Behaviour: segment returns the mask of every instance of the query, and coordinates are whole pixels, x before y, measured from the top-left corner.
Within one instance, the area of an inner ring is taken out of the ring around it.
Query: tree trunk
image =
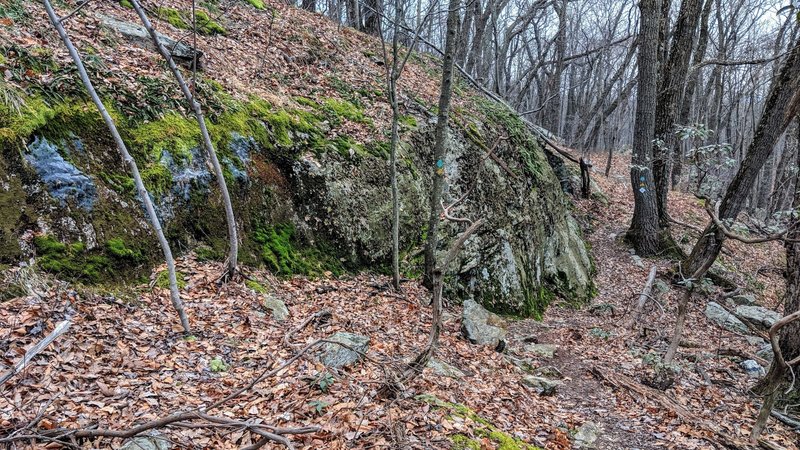
[[[203,147],[214,171],[221,194],[225,210],[229,244],[229,249],[223,279],[230,279],[235,276],[238,265],[238,230],[231,200],[224,174],[206,126],[201,107],[190,90],[170,53],[162,44],[157,34],[143,9],[137,0],[130,0],[143,25],[147,30],[157,50],[166,61],[169,68],[180,87],[183,94],[193,111],[199,126],[203,140]]]
[[[638,253],[643,256],[655,254],[658,249],[659,239],[658,216],[655,194],[655,186],[652,174],[652,138],[655,126],[659,17],[661,0],[641,0],[639,4],[641,19],[639,36],[637,105],[635,118],[633,152],[631,164],[631,180],[634,197],[634,212],[631,224],[627,234],[628,238]]]
[[[670,185],[670,163],[672,150],[676,142],[674,129],[679,103],[682,96],[687,74],[689,62],[700,10],[700,0],[682,0],[679,15],[675,26],[668,58],[666,62],[661,68],[661,81],[657,101],[653,166],[653,175],[656,188],[656,196],[660,229],[669,228],[670,223],[667,205],[667,196]]]
[[[752,189],[757,175],[772,152],[776,142],[787,127],[792,116],[787,117],[790,105],[800,86],[800,41],[796,41],[791,44],[790,50],[779,73],[772,83],[764,110],[757,127],[753,140],[749,146],[745,158],[727,189],[719,210],[720,220],[735,219],[741,211],[749,193]],[[712,222],[705,229],[683,266],[687,273],[694,273],[700,270],[700,277],[710,268],[722,248],[724,237]]]
[[[567,4],[567,0],[563,0],[558,3],[554,4],[558,18],[558,30],[555,37],[555,43],[554,68],[548,79],[546,97],[548,100],[544,109],[543,124],[544,128],[556,134],[559,134],[561,107],[561,80],[564,67],[564,60],[566,49],[566,37],[567,19],[566,14]]]
[[[713,3],[713,0],[705,0],[700,21],[698,42],[692,60],[692,67],[700,64],[705,56],[709,36],[708,27],[708,21]],[[699,70],[691,68],[690,73],[680,105],[680,112],[677,120],[677,124],[688,125],[694,99],[695,91],[699,77]],[[673,147],[672,168],[671,184],[673,189],[677,188],[682,173],[683,159],[683,149],[681,141],[676,141]]]
[[[170,246],[164,235],[161,225],[149,195],[144,185],[136,163],[129,153],[112,119],[95,90],[78,53],[62,25],[49,0],[42,0],[50,20],[67,48],[70,55],[78,70],[81,79],[110,132],[123,159],[130,171],[140,198],[143,202],[151,224],[157,236],[164,255],[168,271],[171,301],[180,318],[181,324],[185,333],[190,333],[188,318],[184,310],[177,285],[175,266]]]
[[[754,392],[765,395],[759,416],[751,434],[751,439],[756,440],[763,430],[772,409],[787,382],[788,368],[777,363],[774,357],[767,376],[754,387]],[[785,273],[786,289],[784,296],[784,317],[800,310],[800,242],[786,242],[785,247],[787,264]],[[784,360],[788,362],[800,355],[800,321],[794,320],[781,329],[779,337],[780,349]],[[786,237],[791,240],[800,240],[800,218],[794,216]],[[800,206],[800,183],[797,183],[794,192],[794,207]],[[797,163],[800,168],[800,153],[798,153]]]
[[[316,0],[302,0],[301,7],[306,10],[312,12],[316,12],[317,7],[316,4]]]
[[[381,22],[381,15],[383,7],[381,0],[366,0],[366,6],[363,13],[364,29],[363,31],[374,36],[378,36],[382,29]]]
[[[457,30],[461,0],[449,0],[447,22],[447,31],[444,51],[441,88],[438,106],[438,116],[435,131],[434,153],[432,162],[433,178],[433,186],[430,199],[430,212],[427,243],[425,251],[425,278],[424,283],[428,288],[433,288],[433,272],[436,266],[436,253],[438,245],[438,233],[440,217],[442,210],[442,192],[444,184],[446,144],[448,129],[448,122],[452,92],[455,46],[457,39]]]

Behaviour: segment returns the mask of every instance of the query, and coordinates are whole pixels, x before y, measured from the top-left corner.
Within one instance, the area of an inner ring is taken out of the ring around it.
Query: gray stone
[[[99,19],[103,25],[117,31],[125,37],[155,51],[155,47],[148,32],[143,26],[128,22],[122,21],[112,17],[98,14]],[[198,69],[202,68],[202,60],[203,52],[195,49],[190,46],[157,32],[158,37],[163,46],[167,49],[176,61],[183,65],[190,66],[196,54],[198,63]]]
[[[464,378],[466,374],[457,368],[443,361],[433,358],[432,358],[427,362],[427,367],[433,370],[436,374],[456,379]]]
[[[771,344],[768,342],[764,342],[759,348],[756,353],[756,357],[757,356],[771,362],[774,357],[774,353]]]
[[[558,349],[558,346],[553,344],[527,344],[524,348],[525,351],[539,357],[548,358],[553,358],[555,354]]]
[[[640,268],[645,268],[642,258],[637,255],[632,255],[631,258],[634,264],[635,265]]]
[[[331,341],[340,342],[357,351],[354,351],[333,343],[326,343],[323,347],[322,355],[320,356],[320,360],[325,366],[333,368],[339,368],[349,366],[354,364],[362,358],[361,353],[365,353],[368,349],[370,340],[369,337],[361,335],[345,332],[337,332],[326,339]]]
[[[578,429],[574,437],[574,448],[587,449],[594,448],[595,443],[599,437],[600,430],[599,426],[592,422],[586,422]]]
[[[118,450],[168,450],[172,448],[170,440],[157,434],[149,436],[140,436],[127,440]]]
[[[762,346],[762,345],[767,342],[762,338],[757,336],[747,335],[749,336],[745,336],[745,340],[751,345],[758,346]]]
[[[510,362],[524,373],[534,373],[537,367],[531,359],[525,358],[520,358],[513,355],[507,354],[502,355]]]
[[[763,378],[766,374],[765,369],[754,360],[745,360],[740,363],[740,366],[745,372],[749,378]]]
[[[720,304],[713,302],[709,302],[706,307],[705,312],[706,317],[710,320],[723,328],[733,332],[741,333],[745,334],[749,332],[748,327],[735,316],[727,311]]]
[[[501,341],[504,341],[506,334],[505,325],[505,321],[495,314],[488,311],[472,299],[467,299],[463,305],[463,310],[461,331],[465,338],[474,344],[481,345],[488,345],[493,347],[497,347]]]
[[[670,288],[669,284],[660,279],[656,279],[653,286],[653,290],[659,294],[664,294],[668,292],[669,292]]]
[[[288,319],[289,315],[289,311],[284,302],[275,296],[271,294],[265,294],[263,303],[264,307],[272,311],[273,318],[277,321],[284,321]]]
[[[756,297],[752,294],[743,294],[737,295],[732,297],[728,299],[732,304],[737,306],[746,305],[752,305],[756,304]]]
[[[556,380],[551,380],[547,378],[538,376],[529,375],[522,377],[522,383],[536,390],[540,395],[547,396],[555,394],[557,389],[562,383]]]
[[[777,321],[781,319],[781,314],[770,309],[759,306],[747,305],[736,307],[736,316],[751,323],[760,329],[767,330]]]

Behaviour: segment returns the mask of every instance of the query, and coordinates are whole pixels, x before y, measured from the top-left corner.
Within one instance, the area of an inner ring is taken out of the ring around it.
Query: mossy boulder
[[[243,240],[241,260],[248,264],[263,264],[279,275],[337,275],[346,270],[386,271],[390,260],[391,200],[387,143],[378,139],[362,141],[335,128],[337,123],[373,127],[361,106],[348,100],[322,99],[296,101],[299,107],[274,105],[257,98],[236,101],[220,91],[225,109],[209,111],[208,123],[232,197]],[[469,192],[452,214],[472,220],[483,218],[486,223],[469,239],[446,275],[446,295],[454,300],[473,299],[494,312],[539,317],[556,296],[576,305],[593,296],[592,263],[568,201],[534,136],[520,119],[497,104],[471,98],[472,108],[461,108],[451,117],[446,160],[442,163],[446,178],[442,203],[450,204]],[[0,260],[11,262],[32,254],[22,238],[28,232],[51,234],[64,245],[85,244],[87,267],[66,267],[73,277],[92,281],[103,278],[122,263],[137,267],[159,260],[158,250],[130,178],[111,141],[84,100],[69,99],[60,104],[45,104],[31,98],[23,115],[6,112],[0,121],[17,146],[5,150],[0,168],[0,205],[6,206],[0,216]],[[202,245],[206,254],[224,255],[226,244],[224,213],[194,120],[178,111],[164,110],[158,118],[135,120],[123,117],[109,104],[154,200],[170,241],[181,250]],[[407,115],[398,156],[403,273],[421,273],[420,250],[426,236],[432,173],[433,123]],[[466,228],[465,224],[445,221],[440,229],[441,253]],[[85,254],[70,250],[54,254],[55,259]],[[45,269],[63,273],[54,261]],[[110,262],[91,260],[94,256],[108,258]]]

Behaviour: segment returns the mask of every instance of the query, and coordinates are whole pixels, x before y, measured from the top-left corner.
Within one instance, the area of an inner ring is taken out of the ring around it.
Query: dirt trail
[[[563,374],[563,383],[553,398],[555,413],[572,433],[587,421],[600,427],[595,449],[718,448],[718,443],[702,438],[702,432],[679,420],[674,413],[626,389],[616,389],[593,374],[597,369],[611,375],[620,374],[645,384],[666,349],[674,321],[676,288],[656,294],[657,305],[651,302],[636,330],[629,330],[630,311],[644,284],[650,267],[657,265],[661,288],[667,286],[672,263],[664,259],[642,259],[633,255],[622,239],[632,210],[632,202],[624,157],[614,163],[611,177],[593,174],[608,200],[580,200],[577,209],[589,226],[587,238],[591,245],[597,268],[596,282],[599,293],[589,306],[577,309],[557,304],[551,306],[542,322],[527,320],[513,323],[509,330],[509,347],[524,356],[525,343],[556,344],[558,348],[553,359],[537,358],[538,365],[551,365]],[[665,395],[732,438],[745,439],[757,411],[758,399],[747,394],[752,383],[738,366],[739,359],[719,355],[723,347],[753,353],[756,349],[743,338],[712,326],[703,315],[705,304],[719,294],[695,297],[691,308],[685,345],[680,348],[678,362],[680,369],[674,385],[665,391]],[[757,275],[754,282],[745,285],[747,273],[760,273],[759,268],[769,264],[780,266],[779,261],[768,261],[764,254],[779,252],[777,248],[742,247],[734,243],[729,250],[726,263],[737,270],[731,276],[746,288],[763,287],[757,296],[763,305],[775,306],[782,280],[772,275]],[[673,193],[671,203],[674,216],[701,227],[705,225],[702,209],[689,194]],[[798,448],[797,435],[780,424],[771,422],[769,440],[786,448]],[[687,230],[677,229],[672,235],[689,246],[695,239]]]

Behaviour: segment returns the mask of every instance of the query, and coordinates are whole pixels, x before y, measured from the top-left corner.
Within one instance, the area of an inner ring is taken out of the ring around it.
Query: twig
[[[639,297],[636,307],[632,316],[632,320],[630,326],[631,327],[635,326],[640,320],[642,311],[646,302],[649,297],[650,299],[650,293],[655,280],[657,271],[657,267],[654,265],[650,270],[646,283]]]
[[[27,351],[22,359],[20,360],[0,378],[0,385],[4,384],[8,380],[18,373],[39,353],[56,339],[67,331],[71,325],[71,318],[68,317],[67,319],[57,324],[54,330],[40,342]]]

